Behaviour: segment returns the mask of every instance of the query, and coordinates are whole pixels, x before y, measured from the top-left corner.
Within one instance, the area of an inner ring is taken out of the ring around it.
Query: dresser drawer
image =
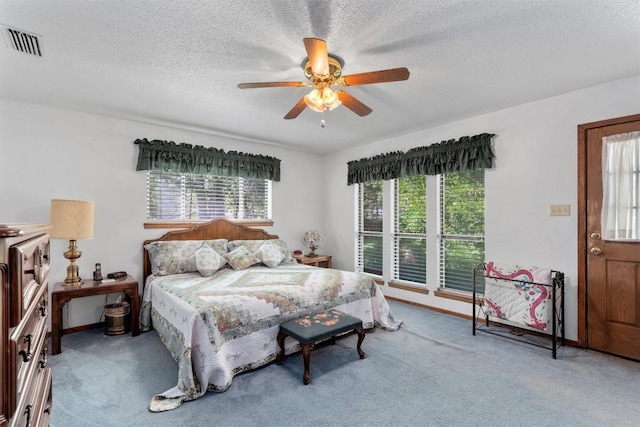
[[[49,271],[49,236],[45,234],[20,243],[10,247],[9,251],[10,265],[11,300],[10,326],[16,326],[20,321],[28,308],[39,293],[40,289],[46,285]]]
[[[47,343],[47,297],[48,291],[47,286],[42,286],[31,306],[27,309],[25,316],[11,334],[9,341],[9,374],[8,379],[11,397],[9,403],[10,414],[18,414],[13,409],[23,400],[33,393],[34,381],[46,369],[48,352]]]
[[[11,422],[11,427],[25,427],[48,426],[50,418],[52,399],[52,381],[51,370],[47,368],[39,372],[37,377],[32,381],[32,385],[19,403],[18,408]]]

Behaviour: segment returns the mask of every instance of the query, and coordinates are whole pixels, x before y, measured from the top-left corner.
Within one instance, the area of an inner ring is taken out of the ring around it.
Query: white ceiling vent
[[[43,56],[42,49],[42,41],[41,43],[42,36],[31,33],[18,29],[9,27],[4,25],[0,25],[6,42],[8,47],[11,49],[31,55],[41,57]]]

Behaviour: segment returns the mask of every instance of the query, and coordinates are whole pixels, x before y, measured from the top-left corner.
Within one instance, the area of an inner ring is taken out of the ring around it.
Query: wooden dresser
[[[45,426],[49,425],[51,402],[51,370],[46,367],[48,350],[47,341],[49,250],[48,224],[0,224],[0,423],[0,427]]]

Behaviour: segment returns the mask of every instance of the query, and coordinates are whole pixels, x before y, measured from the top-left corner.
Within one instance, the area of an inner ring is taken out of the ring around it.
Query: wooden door
[[[582,264],[586,269],[583,280],[579,280],[584,298],[583,308],[586,319],[585,347],[633,359],[640,360],[640,242],[633,241],[606,240],[602,238],[601,223],[601,216],[603,193],[602,168],[602,159],[603,137],[636,131],[640,131],[640,115],[582,126],[585,159],[580,171],[580,182],[585,184],[584,200],[583,207],[586,208],[580,246]]]

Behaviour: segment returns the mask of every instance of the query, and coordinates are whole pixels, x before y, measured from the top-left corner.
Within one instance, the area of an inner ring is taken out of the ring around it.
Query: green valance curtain
[[[451,140],[426,146],[414,148],[406,152],[395,152],[348,162],[348,185],[381,179],[385,180],[408,176],[423,175],[435,175],[450,172],[470,170],[492,167],[494,155],[491,148],[491,138],[496,135],[485,133],[470,137],[466,136],[456,140]]]
[[[495,135],[486,133],[470,137],[466,136],[456,140],[445,141],[427,146],[414,148],[405,153],[404,158],[405,176],[426,175],[434,175],[460,171],[491,168],[494,155],[491,149],[491,138]]]
[[[280,159],[268,156],[250,154],[233,151],[225,152],[224,150],[211,147],[195,146],[185,143],[177,144],[171,141],[138,139],[133,142],[139,146],[139,155],[136,170],[156,170],[224,176],[267,179],[280,182]]]
[[[377,155],[373,157],[348,162],[348,185],[375,180],[388,180],[396,177],[401,176],[403,152],[399,151],[385,154]]]

